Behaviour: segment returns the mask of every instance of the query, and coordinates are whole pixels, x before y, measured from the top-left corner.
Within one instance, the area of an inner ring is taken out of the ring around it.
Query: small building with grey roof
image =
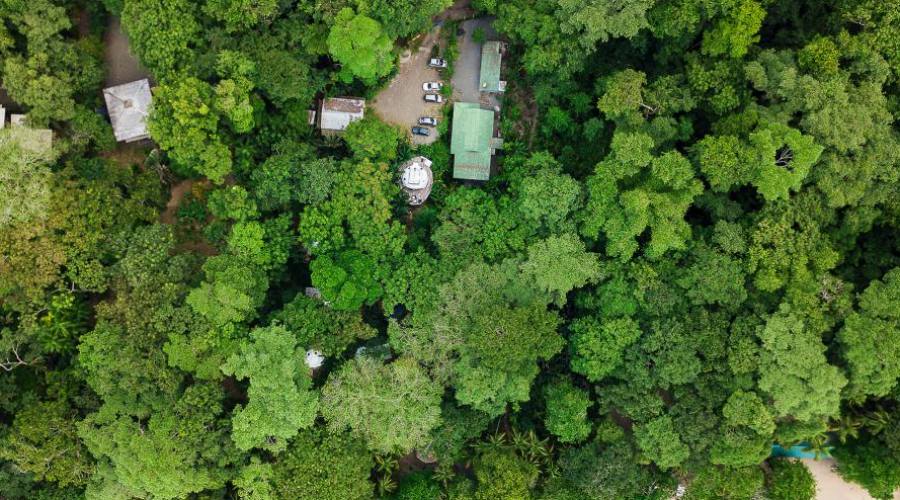
[[[351,122],[362,119],[365,112],[365,100],[360,98],[346,97],[335,97],[322,99],[318,114],[318,124],[323,134],[335,134],[344,131]]]
[[[480,83],[479,87],[481,92],[496,93],[505,92],[507,82],[500,80],[503,46],[501,42],[497,41],[487,41],[482,46],[480,72]]]
[[[149,138],[146,120],[148,116],[152,97],[148,78],[135,81],[104,89],[103,93],[115,137],[118,142],[134,142]]]

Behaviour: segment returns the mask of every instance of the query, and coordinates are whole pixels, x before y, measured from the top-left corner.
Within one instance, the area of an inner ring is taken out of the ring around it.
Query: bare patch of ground
[[[398,73],[387,87],[379,93],[369,105],[383,121],[402,127],[410,137],[412,144],[429,144],[438,139],[438,131],[430,127],[431,135],[426,137],[412,135],[410,129],[418,123],[418,118],[422,116],[430,116],[441,119],[441,105],[424,102],[422,84],[428,81],[442,81],[440,73],[436,70],[427,66],[433,47],[439,41],[440,26],[434,28],[427,34],[416,50],[407,57],[401,58]]]
[[[456,0],[453,5],[444,11],[435,18],[439,21],[456,20],[462,20],[474,17],[476,11],[471,6],[471,0]]]
[[[149,149],[149,141],[145,141],[132,143],[118,143],[115,150],[101,153],[102,157],[113,161],[123,167],[135,165],[142,165],[147,157]]]

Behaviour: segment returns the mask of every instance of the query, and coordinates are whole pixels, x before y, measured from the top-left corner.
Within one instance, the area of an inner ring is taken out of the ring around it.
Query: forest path
[[[147,69],[143,67],[131,51],[129,39],[122,29],[119,18],[111,16],[104,37],[104,62],[106,71],[105,86],[109,87],[147,78],[153,81],[153,77]]]
[[[170,192],[170,198],[166,205],[165,209],[160,216],[160,222],[173,225],[176,223],[177,215],[177,211],[182,201],[185,197],[187,193],[190,193],[196,180],[191,179],[187,179],[173,186]]]

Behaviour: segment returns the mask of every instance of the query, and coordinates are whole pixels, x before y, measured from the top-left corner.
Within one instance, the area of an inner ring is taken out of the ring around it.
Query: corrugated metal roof
[[[500,72],[501,68],[501,45],[499,41],[490,41],[484,43],[482,47],[482,54],[480,70],[480,90],[483,92],[501,92]]]
[[[327,98],[322,101],[320,109],[320,129],[327,131],[342,131],[348,126],[350,122],[363,118],[365,109],[365,100],[358,98]]]
[[[492,151],[491,147],[493,131],[494,112],[486,109],[481,109],[478,104],[458,102],[454,103],[451,142],[451,152],[454,156],[454,171],[453,176],[460,179],[485,180],[489,178]]]
[[[113,130],[117,141],[131,142],[144,139],[149,137],[146,124],[146,118],[149,112],[152,97],[150,90],[150,84],[148,78],[104,89],[103,93]]]

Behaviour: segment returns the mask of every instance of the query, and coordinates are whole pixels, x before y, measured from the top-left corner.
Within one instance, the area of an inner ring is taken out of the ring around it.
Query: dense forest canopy
[[[900,484],[900,132],[900,6],[881,0],[471,0],[136,0],[0,0],[0,103],[27,115],[27,127],[53,130],[53,149],[35,148],[22,127],[0,128],[0,497],[11,499],[453,499],[494,500],[667,499],[678,492],[687,499],[812,499],[814,479],[802,464],[771,457],[773,444],[833,454],[840,474],[886,500]],[[417,145],[370,110],[340,136],[324,136],[308,124],[307,113],[322,96],[375,97],[438,21],[440,54],[453,66],[460,20],[488,16],[505,46],[500,131],[505,143],[489,182],[463,182],[452,178],[447,106],[434,144]],[[117,18],[153,83],[148,142],[117,144],[104,111],[104,37]],[[423,207],[410,208],[397,182],[397,166],[418,153],[433,160],[434,187]],[[313,371],[304,362],[312,349],[325,363]]]

